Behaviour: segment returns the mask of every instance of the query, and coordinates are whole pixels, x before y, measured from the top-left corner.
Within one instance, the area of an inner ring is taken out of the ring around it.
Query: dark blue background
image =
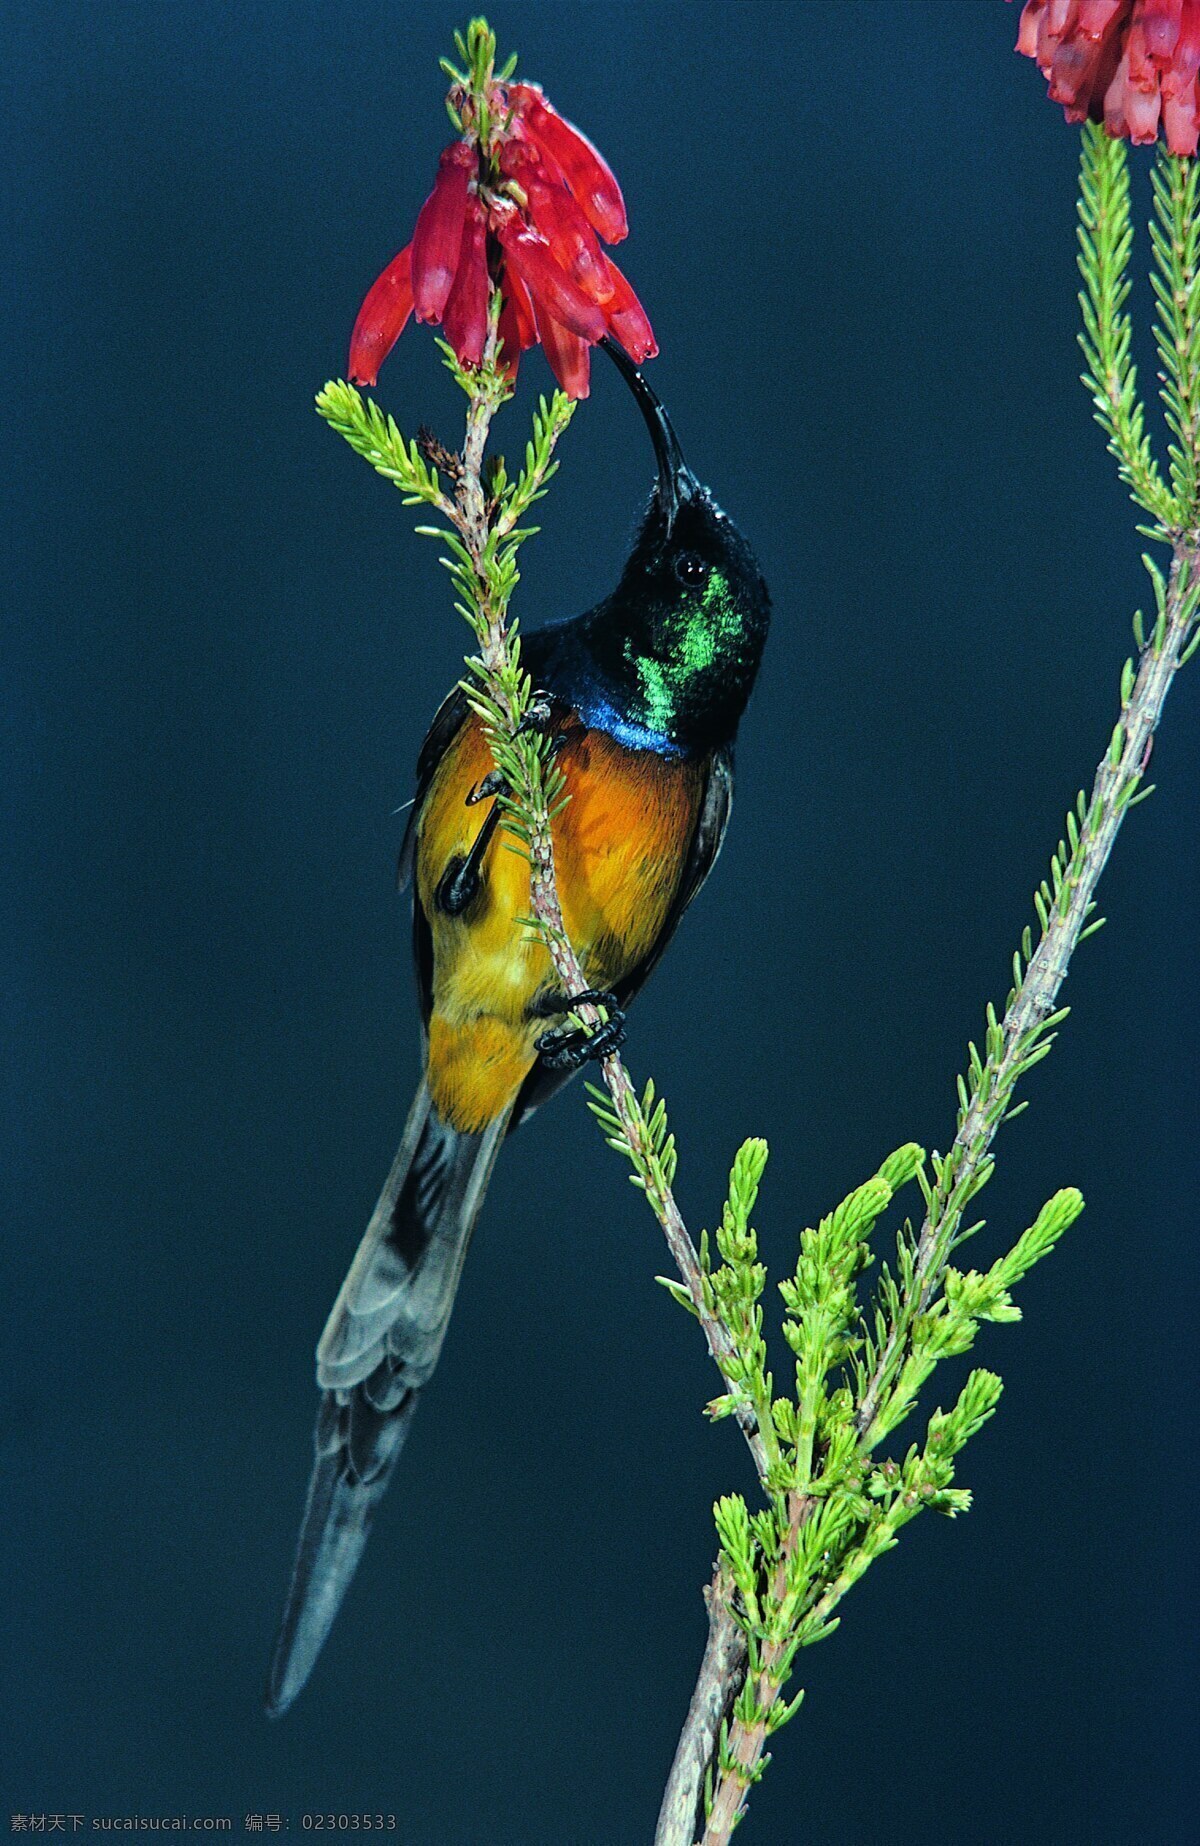
[[[440,1370],[355,1589],[309,1692],[286,1723],[268,1726],[257,1703],[309,1468],[313,1344],[390,1157],[416,1075],[416,1019],[392,863],[418,739],[463,650],[441,572],[396,495],[317,422],[311,393],[340,368],[358,300],[409,230],[447,132],[435,60],[462,14],[444,4],[35,4],[4,33],[8,717],[15,822],[5,851],[9,1418],[4,1439],[8,1810],[168,1813],[391,1809],[406,1841],[613,1845],[647,1838],[700,1651],[714,1495],[750,1483],[738,1436],[699,1414],[714,1384],[695,1328],[650,1280],[667,1262],[658,1234],[573,1091],[517,1138],[498,1171]],[[493,23],[620,170],[635,228],[622,253],[663,343],[653,371],[692,460],[754,540],[775,593],[776,627],[740,748],[740,799],[722,866],[635,1014],[628,1059],[671,1099],[689,1220],[711,1223],[737,1139],[759,1131],[774,1147],[759,1216],[774,1273],[792,1261],[797,1232],[910,1136],[943,1147],[952,1132],[953,1078],[1007,967],[1064,810],[1107,739],[1132,608],[1147,597],[1131,514],[1076,380],[1075,137],[1012,47],[1016,11],[982,0],[582,6],[509,0]],[[1200,666],[1174,693],[1153,765],[1160,792],[1133,816],[1102,890],[1110,926],[1080,952],[1062,1044],[1028,1084],[1033,1108],[1004,1134],[979,1255],[990,1260],[1060,1183],[1079,1183],[1089,1211],[1023,1293],[1025,1324],[987,1330],[977,1354],[1008,1381],[1000,1415],[963,1460],[977,1508],[956,1525],[925,1518],[850,1598],[838,1638],[801,1660],[808,1697],[754,1803],[748,1842],[1135,1841],[1185,1838],[1195,1819],[1196,1056]],[[526,621],[583,607],[613,580],[650,473],[645,435],[610,370],[599,364],[519,591]],[[427,418],[452,437],[458,408],[426,333],[406,333],[380,395],[409,428]],[[515,450],[544,367],[536,357],[500,430]]]

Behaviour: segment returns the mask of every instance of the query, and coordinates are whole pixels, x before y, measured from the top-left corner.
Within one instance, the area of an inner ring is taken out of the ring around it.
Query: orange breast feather
[[[477,1130],[511,1104],[536,1058],[534,1042],[548,1021],[529,1012],[536,995],[557,985],[548,954],[515,920],[530,913],[528,865],[511,840],[497,830],[485,859],[482,890],[462,914],[453,918],[438,909],[434,895],[450,861],[467,854],[487,812],[486,804],[466,806],[466,797],[493,766],[478,720],[473,717],[461,729],[435,773],[418,822],[416,890],[433,938],[433,986],[428,1075],[433,1100],[443,1118],[462,1130]],[[559,757],[571,799],[554,823],[556,871],[566,927],[592,987],[611,987],[643,960],[659,936],[679,883],[698,813],[703,773],[697,765],[663,760],[651,752],[627,750],[599,732],[586,732],[570,741]]]

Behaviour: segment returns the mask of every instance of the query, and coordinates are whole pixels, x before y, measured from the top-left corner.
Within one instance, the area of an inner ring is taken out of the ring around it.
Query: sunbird
[[[574,1000],[557,987],[547,949],[520,922],[530,911],[528,862],[502,845],[495,765],[479,720],[457,687],[437,711],[418,756],[415,796],[400,853],[400,887],[412,886],[414,957],[423,1030],[424,1070],[398,1153],[318,1344],[315,1454],[294,1569],[270,1672],[267,1712],[281,1716],[306,1684],[361,1556],[371,1520],[403,1447],[418,1399],[437,1365],[472,1231],[503,1139],[587,1060],[613,1050],[624,1037],[624,1011],[655,965],[718,857],[732,807],[734,738],[760,666],[770,615],[770,595],[750,545],[687,466],[664,406],[619,345],[605,341],[647,421],[656,456],[657,481],[628,559],[613,593],[584,614],[525,636],[522,659],[537,689],[531,703],[556,752],[570,800],[553,822],[556,874],[564,924],[605,1020],[589,1035],[562,1023]]]

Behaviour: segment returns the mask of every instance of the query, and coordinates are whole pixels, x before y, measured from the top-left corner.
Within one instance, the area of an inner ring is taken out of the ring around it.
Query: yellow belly
[[[463,1131],[477,1131],[512,1102],[536,1059],[535,1041],[548,1024],[529,1010],[539,992],[557,987],[548,952],[516,921],[530,912],[529,869],[515,842],[497,830],[484,861],[482,890],[463,914],[453,918],[438,909],[433,897],[450,860],[467,854],[487,813],[486,804],[467,807],[465,798],[493,766],[478,720],[473,717],[462,727],[436,771],[417,823],[416,892],[432,934],[433,970],[428,1079],[434,1104],[444,1119]],[[554,821],[556,873],[566,929],[592,987],[610,987],[635,968],[655,944],[676,893],[698,813],[702,782],[699,766],[663,760],[651,752],[626,750],[599,731],[573,738],[559,756],[571,800]]]

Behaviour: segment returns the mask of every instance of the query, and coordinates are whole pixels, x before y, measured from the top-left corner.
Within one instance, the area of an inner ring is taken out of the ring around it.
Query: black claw
[[[626,1035],[626,1017],[611,991],[589,989],[573,995],[557,992],[545,994],[533,1004],[535,1013],[544,1016],[572,1011],[584,1002],[603,1007],[608,1018],[590,1032],[570,1026],[554,1028],[540,1036],[534,1043],[543,1061],[549,1069],[577,1069],[587,1062],[602,1059],[618,1049],[624,1043]]]
[[[571,995],[562,989],[550,988],[542,991],[529,1005],[529,1012],[533,1017],[542,1018],[560,1017],[571,1011],[579,1004],[588,1003],[604,1006],[613,1010],[620,1010],[612,990],[585,989]]]

